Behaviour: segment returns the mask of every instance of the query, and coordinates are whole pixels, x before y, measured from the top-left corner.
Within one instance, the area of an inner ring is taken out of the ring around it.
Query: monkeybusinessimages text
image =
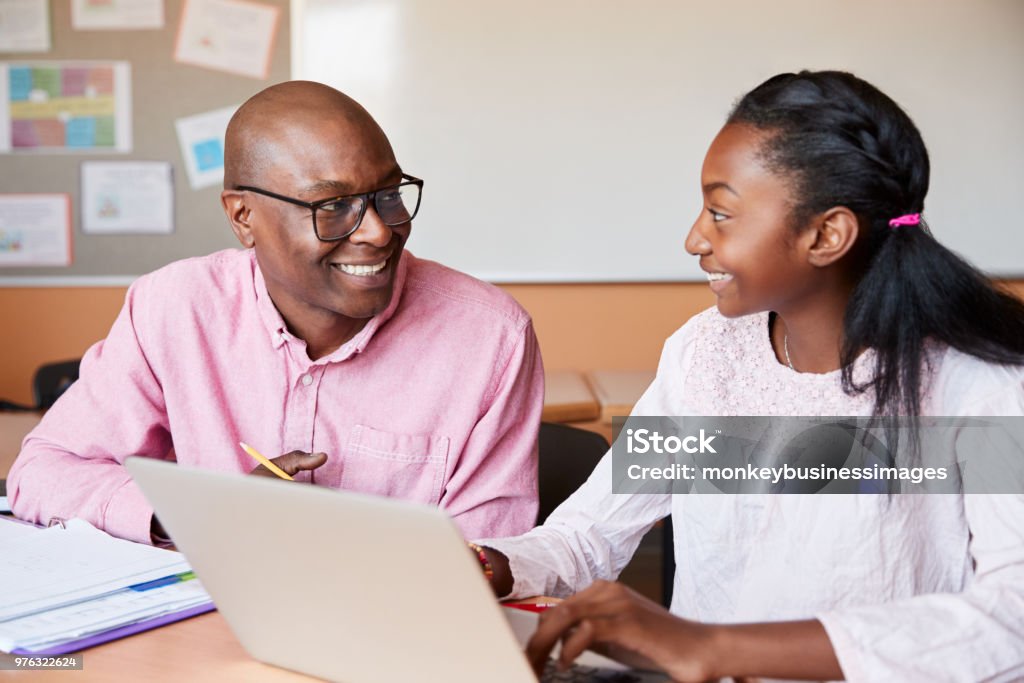
[[[691,481],[761,481],[772,484],[800,480],[899,481],[917,484],[927,481],[945,481],[949,475],[946,467],[905,467],[887,466],[876,463],[863,466],[834,466],[823,463],[804,465],[785,464],[769,466],[760,466],[750,462],[736,465],[712,465],[705,456],[701,465],[676,462],[654,465],[635,462],[626,466],[626,476],[633,481],[664,480]],[[647,428],[631,429],[625,431],[626,454],[630,456],[685,454],[707,456],[718,454],[715,443],[721,434],[708,434],[704,428],[693,434],[681,436],[673,434],[667,436]]]

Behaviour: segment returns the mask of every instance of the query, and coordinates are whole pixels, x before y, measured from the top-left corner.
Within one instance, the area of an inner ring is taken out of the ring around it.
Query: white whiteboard
[[[703,275],[683,247],[684,236],[700,210],[699,169],[707,147],[736,98],[776,72],[804,69],[848,69],[885,90],[908,111],[921,129],[932,157],[932,184],[924,212],[938,238],[993,275],[1024,276],[1024,227],[1017,208],[1024,184],[1024,6],[1022,0],[515,0],[294,0],[293,5],[293,67],[296,77],[326,82],[358,99],[384,127],[405,170],[425,179],[424,202],[409,245],[412,251],[492,281],[513,282],[703,280]]]

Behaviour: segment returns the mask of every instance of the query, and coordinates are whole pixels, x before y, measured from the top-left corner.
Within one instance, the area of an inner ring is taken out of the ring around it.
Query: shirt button
[[[312,376],[308,374],[301,376],[301,381],[304,386],[308,386],[312,384],[313,380]]]

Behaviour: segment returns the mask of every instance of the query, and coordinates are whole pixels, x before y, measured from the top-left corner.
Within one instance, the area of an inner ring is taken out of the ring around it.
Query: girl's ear
[[[856,243],[859,235],[859,225],[856,215],[849,209],[845,207],[835,207],[819,215],[816,221],[815,240],[808,252],[808,260],[810,264],[819,267],[829,266],[844,257]]]
[[[251,211],[246,203],[242,192],[235,190],[224,190],[221,195],[222,206],[234,233],[243,247],[252,248],[255,244],[255,239],[250,222]]]

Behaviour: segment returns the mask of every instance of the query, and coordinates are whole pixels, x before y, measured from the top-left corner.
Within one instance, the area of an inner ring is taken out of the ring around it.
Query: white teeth
[[[360,265],[336,264],[339,269],[348,274],[359,276],[367,276],[375,274],[381,271],[386,265],[387,261],[386,260],[379,263],[370,265]]]
[[[727,280],[732,278],[731,274],[717,272],[713,273],[710,272],[706,274],[709,281],[714,281]]]

